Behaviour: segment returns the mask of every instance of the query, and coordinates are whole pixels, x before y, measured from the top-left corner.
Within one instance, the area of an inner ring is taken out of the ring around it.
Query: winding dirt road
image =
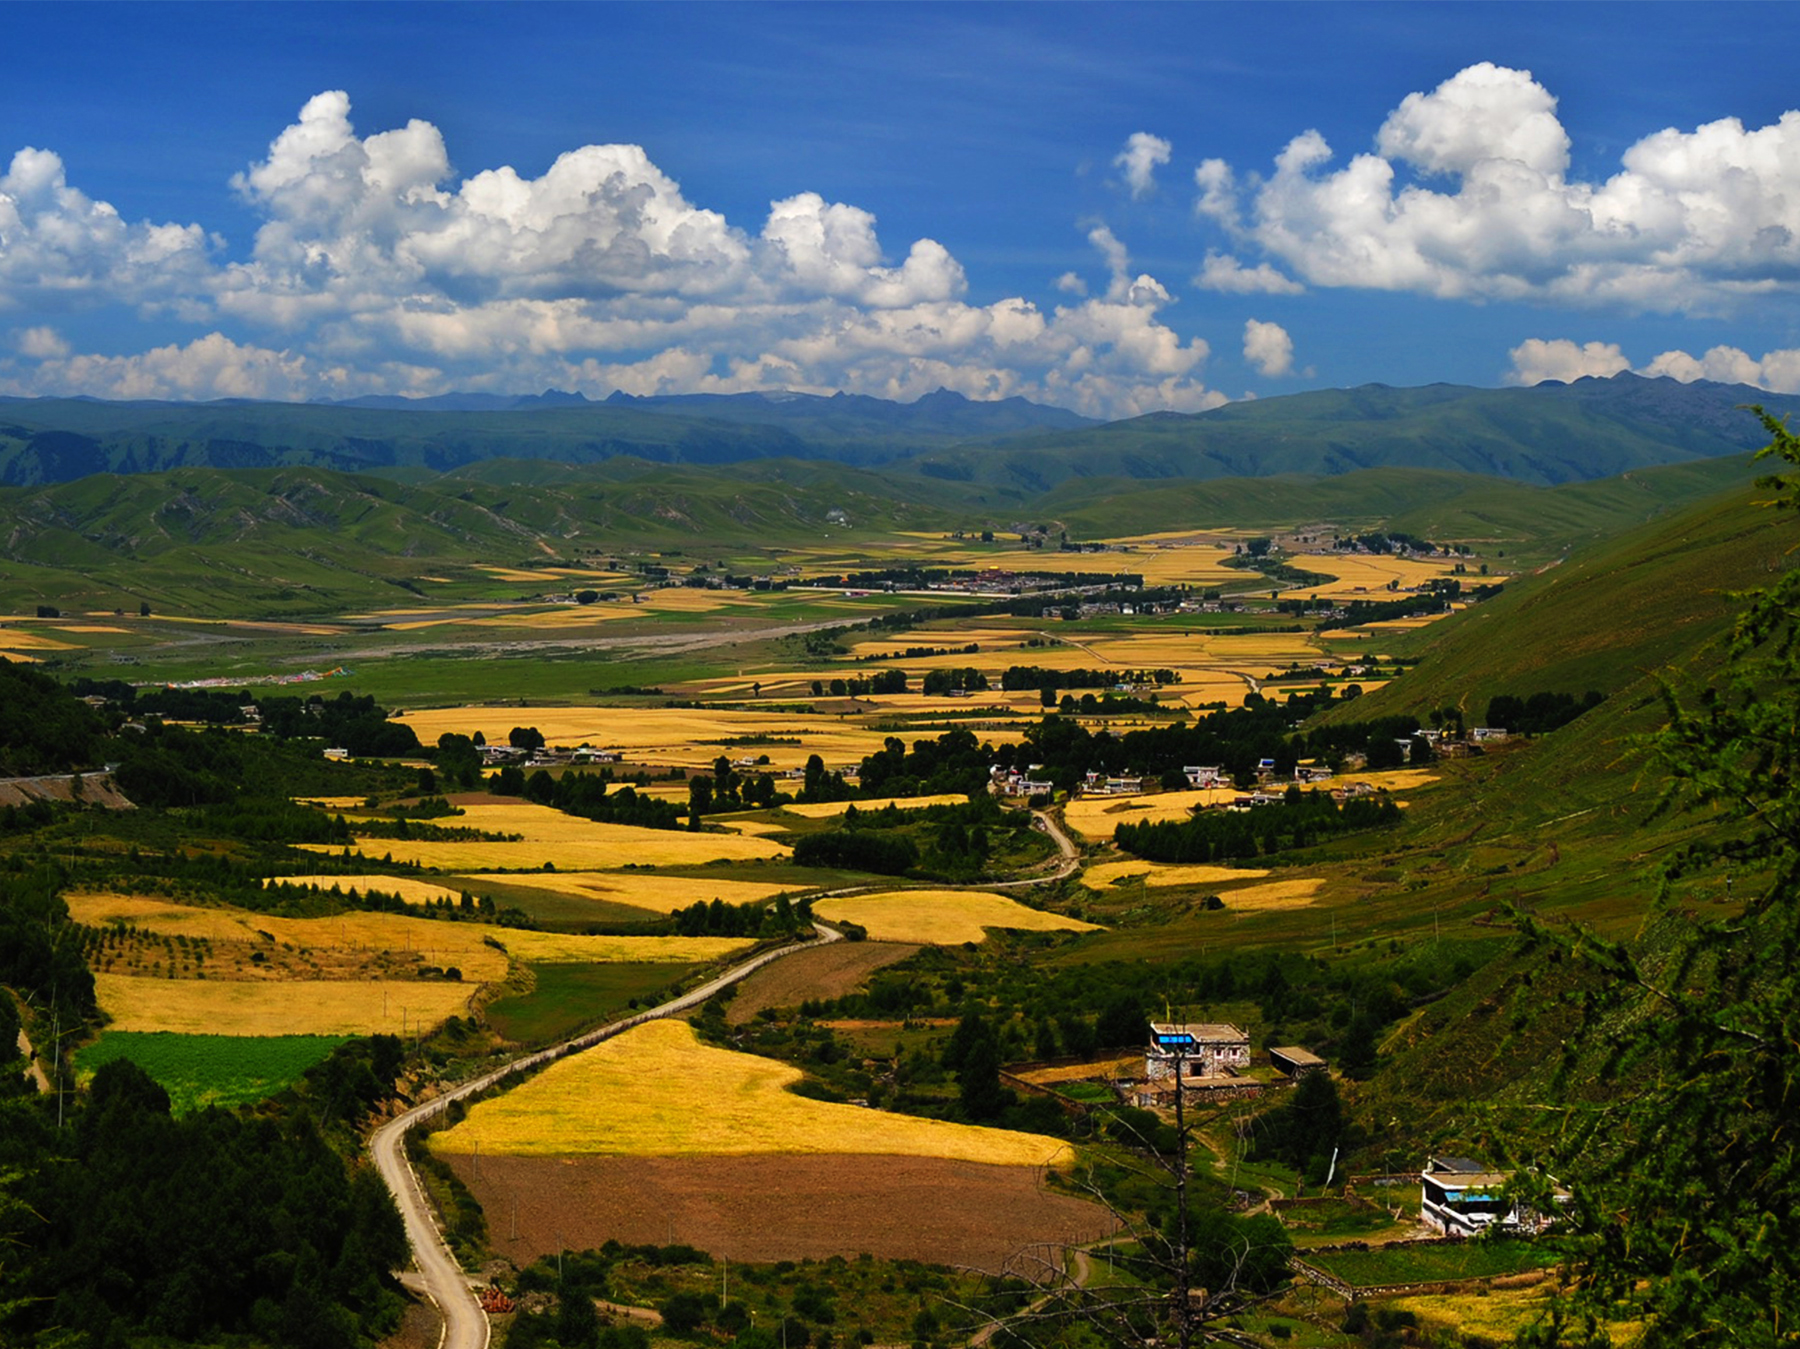
[[[528,1054],[419,1105],[381,1126],[370,1139],[370,1152],[401,1213],[422,1286],[438,1308],[445,1325],[439,1349],[488,1349],[490,1327],[465,1274],[451,1253],[404,1149],[409,1130],[443,1112],[455,1103],[485,1091],[504,1079],[590,1047],[633,1027],[698,1006],[729,985],[783,956],[842,938],[842,933],[815,923],[818,938],[766,952],[657,1007],[591,1031],[548,1049]],[[1080,851],[1050,812],[1034,811],[1035,825],[1055,843],[1060,855],[1058,870],[1040,876],[974,888],[995,889],[1035,885],[1067,877],[1079,867]]]
[[[469,1279],[451,1253],[435,1221],[421,1185],[405,1153],[405,1137],[411,1129],[448,1109],[454,1103],[487,1090],[505,1078],[593,1046],[632,1027],[698,1006],[729,985],[783,956],[842,938],[842,933],[816,923],[817,939],[768,951],[728,970],[712,980],[657,1007],[591,1031],[548,1049],[528,1054],[419,1105],[381,1126],[370,1139],[370,1153],[402,1216],[423,1287],[437,1307],[445,1324],[439,1349],[488,1349],[490,1329],[488,1320],[471,1290]]]

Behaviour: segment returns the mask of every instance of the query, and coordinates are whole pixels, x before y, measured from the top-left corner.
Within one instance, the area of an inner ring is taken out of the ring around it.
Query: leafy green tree
[[[1730,641],[1725,670],[1692,703],[1668,691],[1669,723],[1655,745],[1673,807],[1706,813],[1708,840],[1676,860],[1671,878],[1728,865],[1739,902],[1716,911],[1685,909],[1666,887],[1645,938],[1629,946],[1584,934],[1577,949],[1606,976],[1587,1008],[1589,1033],[1608,1036],[1620,1099],[1601,1110],[1574,1109],[1545,1161],[1568,1183],[1577,1278],[1573,1295],[1535,1335],[1540,1344],[1598,1341],[1611,1315],[1643,1322],[1642,1347],[1791,1345],[1800,1329],[1800,1247],[1792,1228],[1800,1206],[1800,874],[1800,570],[1788,570],[1769,588],[1749,594]],[[1773,440],[1762,453],[1800,466],[1800,438],[1757,408]],[[1800,483],[1777,475],[1759,480],[1783,510],[1800,505]]]

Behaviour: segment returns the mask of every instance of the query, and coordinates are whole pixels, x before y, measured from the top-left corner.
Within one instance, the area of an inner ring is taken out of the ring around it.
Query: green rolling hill
[[[1737,386],[1622,376],[1508,389],[1366,386],[1239,402],[1196,415],[1161,413],[1103,425],[1019,399],[980,403],[943,390],[907,404],[852,395],[757,394],[585,400],[564,394],[512,400],[466,395],[430,400],[360,399],[360,405],[258,403],[112,403],[86,399],[0,399],[0,483],[35,485],[102,473],[139,473],[203,467],[235,469],[312,466],[351,472],[442,472],[494,458],[591,464],[622,457],[673,465],[724,465],[793,458],[877,467],[1017,498],[1037,496],[1071,480],[1324,477],[1383,467],[1467,473],[1544,485],[1604,478],[1636,469],[1743,452],[1759,443],[1755,423],[1738,408],[1760,401],[1779,413],[1800,409],[1800,399]]]
[[[1609,477],[1652,466],[1744,452],[1763,444],[1761,429],[1740,408],[1758,402],[1780,415],[1800,409],[1800,398],[1735,386],[1623,376],[1500,390],[1441,385],[1406,390],[1377,385],[1241,402],[1197,414],[1159,413],[1080,431],[1022,435],[1004,445],[935,450],[914,457],[908,465],[920,474],[954,480],[998,484],[1039,492],[1082,478],[1253,478],[1291,474],[1327,476],[1380,467],[1462,472],[1544,485]]]

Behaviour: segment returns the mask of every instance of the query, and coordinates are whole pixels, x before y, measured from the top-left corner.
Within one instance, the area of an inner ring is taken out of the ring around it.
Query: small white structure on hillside
[[[1146,1051],[1146,1078],[1153,1082],[1169,1080],[1172,1085],[1180,1085],[1194,1079],[1226,1076],[1235,1070],[1249,1068],[1250,1047],[1248,1033],[1232,1025],[1221,1023],[1152,1023],[1150,1044]]]
[[[1493,1169],[1466,1157],[1429,1157],[1421,1176],[1422,1191],[1421,1218],[1426,1225],[1445,1236],[1472,1237],[1496,1225],[1499,1230],[1535,1234],[1548,1226],[1553,1219],[1500,1197],[1513,1173]],[[1555,1198],[1559,1205],[1569,1201],[1567,1192],[1557,1188]]]

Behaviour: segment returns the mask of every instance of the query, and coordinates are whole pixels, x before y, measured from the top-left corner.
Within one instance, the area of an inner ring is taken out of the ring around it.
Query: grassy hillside
[[[67,484],[0,490],[9,529],[0,544],[0,580],[15,605],[42,602],[92,607],[179,606],[256,614],[320,612],[347,604],[394,601],[419,592],[420,572],[458,564],[539,565],[587,551],[678,542],[799,539],[841,529],[936,529],[952,517],[929,499],[951,493],[926,487],[923,500],[909,499],[883,478],[833,465],[794,465],[766,476],[710,474],[621,461],[602,474],[490,461],[464,477],[441,477],[420,485],[317,468],[228,471],[197,469],[142,475],[94,475]]]
[[[1566,561],[1509,583],[1501,595],[1451,618],[1433,632],[1422,662],[1411,675],[1370,695],[1355,711],[1364,716],[1458,704],[1472,722],[1480,719],[1489,698],[1499,693],[1577,692],[1593,688],[1612,694],[1644,689],[1645,681],[1662,672],[1677,674],[1727,631],[1736,608],[1732,594],[1763,585],[1792,564],[1790,520],[1753,505],[1768,494],[1743,486],[1585,548]]]
[[[419,406],[256,403],[113,403],[82,399],[0,400],[0,482],[30,486],[102,472],[151,472],[198,467],[244,469],[307,465],[359,472],[425,468],[441,472],[491,458],[589,464],[623,456],[665,464],[710,465],[799,457],[865,466],[889,463],[928,479],[1036,495],[1071,479],[1252,478],[1295,474],[1329,476],[1382,467],[1471,473],[1545,485],[1607,477],[1639,468],[1736,453],[1756,446],[1760,432],[1738,407],[1759,400],[1779,413],[1800,409],[1800,399],[1734,386],[1622,377],[1497,390],[1441,385],[1406,390],[1377,385],[1241,402],[1196,415],[1162,413],[1099,426],[1073,414],[1016,399],[978,403],[944,390],[907,404],[849,395],[760,394],[609,399],[599,404],[557,395],[515,401],[447,398]]]
[[[97,472],[152,472],[185,467],[248,468],[305,465],[356,471],[395,467],[424,467],[440,471],[494,457],[590,463],[621,455],[664,463],[713,464],[786,456],[866,464],[969,441],[1003,439],[1022,430],[1086,426],[1087,418],[1018,400],[982,404],[942,392],[907,405],[872,398],[751,395],[536,404],[509,410],[459,410],[228,401],[203,404],[105,402],[85,399],[6,400],[0,403],[0,481],[19,485],[62,481]]]
[[[1737,386],[1621,377],[1498,391],[1442,385],[1406,390],[1377,385],[1242,402],[1197,414],[1159,413],[1076,432],[1027,435],[999,447],[930,451],[915,458],[916,470],[930,476],[1045,491],[1072,478],[1242,478],[1288,474],[1333,475],[1380,467],[1458,471],[1545,485],[1609,477],[1636,469],[1749,451],[1763,442],[1760,426],[1739,410],[1744,403],[1761,402],[1779,415],[1800,408],[1800,399]]]

